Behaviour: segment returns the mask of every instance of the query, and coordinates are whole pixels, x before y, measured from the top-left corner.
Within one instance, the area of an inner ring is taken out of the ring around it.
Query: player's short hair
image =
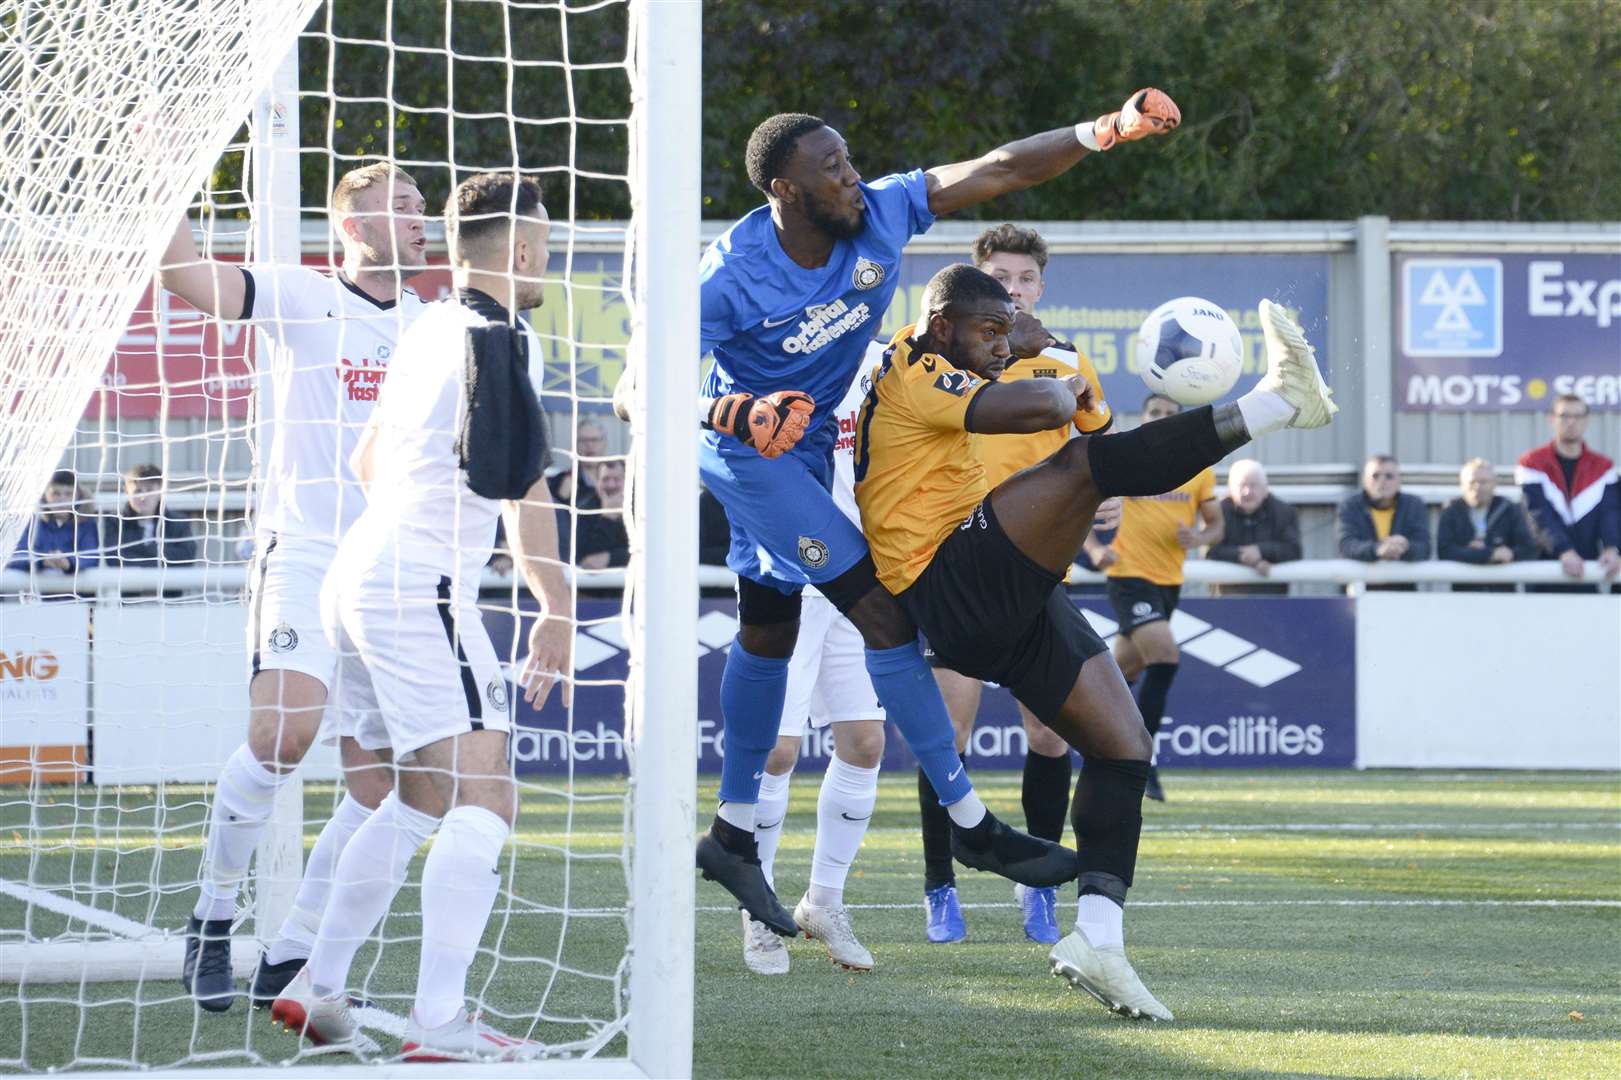
[[[955,304],[970,304],[982,301],[1012,302],[1003,285],[990,275],[969,264],[961,263],[949,265],[935,274],[926,285],[922,299],[922,312],[925,318]]]
[[[1491,472],[1495,479],[1495,471],[1491,463],[1482,457],[1477,456],[1466,461],[1460,469],[1460,474],[1480,468],[1484,468]]]
[[[1035,229],[1022,227],[1008,223],[984,230],[976,239],[973,248],[974,263],[981,266],[992,256],[999,253],[1026,255],[1032,258],[1043,273],[1048,261],[1048,248],[1044,239]]]
[[[1181,404],[1167,395],[1159,393],[1150,393],[1144,399],[1140,411],[1146,411],[1150,404],[1156,400],[1162,400],[1174,405],[1179,413],[1182,408]]]
[[[1397,464],[1399,468],[1399,463],[1394,455],[1386,453],[1378,453],[1369,456],[1364,463],[1364,469],[1369,465],[1378,465],[1388,463]]]
[[[453,254],[458,253],[464,244],[476,244],[495,235],[507,235],[514,218],[536,217],[536,210],[542,205],[542,191],[538,182],[532,178],[504,172],[487,172],[474,175],[457,185],[447,202],[445,209],[446,228]]]
[[[416,180],[402,168],[389,162],[377,162],[349,171],[340,178],[332,194],[331,204],[334,212],[344,214],[351,212],[360,193],[379,183],[403,182],[419,188]]]
[[[1584,399],[1573,393],[1563,393],[1555,395],[1550,406],[1550,413],[1562,403],[1581,406],[1584,416],[1590,412],[1590,407]]]
[[[781,175],[796,149],[798,140],[806,133],[827,126],[821,118],[804,113],[779,113],[764,120],[751,132],[746,149],[746,170],[751,184],[765,194],[769,194],[771,181]]]
[[[47,488],[63,486],[77,488],[77,481],[76,474],[71,470],[62,469],[53,472],[47,483]]]
[[[162,471],[157,465],[149,463],[133,465],[124,474],[124,480],[132,482],[138,482],[153,479],[162,479]]]

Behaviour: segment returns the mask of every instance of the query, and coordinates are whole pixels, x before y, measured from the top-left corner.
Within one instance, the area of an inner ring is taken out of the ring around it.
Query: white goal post
[[[697,708],[697,442],[692,410],[698,331],[701,2],[697,0],[442,0],[446,41],[387,40],[388,85],[375,88],[392,130],[396,118],[442,109],[448,122],[506,116],[516,166],[529,172],[524,139],[551,122],[569,130],[566,165],[539,168],[554,226],[550,269],[571,309],[580,287],[571,277],[579,237],[623,235],[617,291],[628,310],[624,361],[636,374],[629,435],[610,451],[627,466],[624,524],[629,538],[622,617],[599,618],[591,642],[622,642],[625,780],[608,793],[571,758],[557,773],[519,783],[562,808],[530,837],[517,825],[514,856],[568,879],[607,857],[624,867],[618,896],[596,904],[579,883],[530,903],[516,871],[490,925],[498,937],[468,989],[509,1028],[530,1017],[532,1037],[579,1027],[538,1064],[457,1066],[456,1075],[680,1077],[692,1074]],[[348,100],[332,87],[299,86],[298,41],[325,35],[334,57],[344,44],[321,0],[23,0],[0,13],[0,486],[0,558],[31,528],[47,478],[64,466],[109,482],[155,445],[166,477],[186,473],[209,500],[251,482],[225,460],[256,438],[253,417],[175,428],[158,307],[157,415],[145,425],[87,412],[178,219],[216,181],[221,153],[230,146],[243,163],[238,215],[250,219],[245,261],[298,264],[310,214],[328,194],[300,182],[301,163],[324,151],[331,177],[394,148],[393,131],[364,155],[336,151],[334,129],[299,132],[300,104],[325,93],[332,118]],[[0,823],[14,843],[0,855],[0,1016],[19,1018],[20,1029],[0,1039],[0,1069],[125,1070],[131,1075],[236,1076],[274,1067],[279,1075],[444,1075],[441,1067],[307,1055],[290,1036],[266,1042],[267,1015],[238,1011],[175,1026],[181,941],[174,913],[193,887],[208,789],[192,779],[108,785],[96,725],[130,688],[105,683],[121,620],[155,615],[153,649],[204,650],[220,635],[199,629],[198,610],[225,611],[218,588],[140,604],[93,604],[84,648],[91,754],[79,778],[0,786]],[[239,908],[233,962],[245,978],[291,903],[329,787],[283,786],[248,880],[252,917]],[[604,974],[583,973],[611,990],[615,1002],[599,1016],[546,997],[560,976],[582,975],[565,955],[568,935],[593,920],[624,926],[622,953]],[[457,63],[499,64],[501,56],[460,52],[449,31],[452,9],[508,23],[506,100],[467,99],[455,79]],[[245,525],[206,515],[196,520],[198,561],[164,582],[177,596],[194,577],[238,575]],[[570,63],[568,21],[622,8],[626,43],[622,64]],[[620,67],[629,96],[619,119],[577,113],[572,80]],[[396,94],[398,58],[421,54],[445,65],[447,100],[429,107]],[[569,83],[569,114],[540,122],[512,104],[523,78],[560,72]],[[571,220],[580,179],[628,188],[628,223]],[[621,176],[575,160],[578,132],[618,124],[627,135]],[[562,53],[514,60],[511,20],[539,16],[559,21]],[[0,597],[0,622],[31,626],[57,585]],[[556,940],[517,948],[502,923],[528,914],[557,920]],[[572,388],[581,354],[606,344],[568,331],[554,339]],[[604,833],[576,832],[577,811],[623,806],[604,856]],[[372,1009],[374,1034],[404,1028],[397,995]],[[454,134],[443,168],[454,180],[502,162],[458,158]],[[539,1005],[516,999],[506,966],[535,971]],[[131,1026],[118,1052],[96,1049],[99,1024]],[[562,416],[569,427],[606,401],[575,393]],[[387,922],[376,934],[373,972],[400,939]],[[526,594],[516,589],[504,603],[520,627]],[[392,30],[394,7],[419,0],[377,0]],[[0,750],[29,735],[3,735]]]

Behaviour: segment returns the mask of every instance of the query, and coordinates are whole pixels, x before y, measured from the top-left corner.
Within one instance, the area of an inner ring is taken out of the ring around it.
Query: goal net
[[[365,357],[337,310],[359,296],[344,265],[393,269],[424,302],[450,294],[441,210],[453,185],[479,171],[515,171],[539,180],[552,222],[544,304],[526,315],[539,339],[560,541],[574,602],[573,700],[531,708],[512,684],[538,604],[499,547],[478,581],[477,606],[508,680],[484,705],[509,711],[520,811],[502,861],[500,893],[467,982],[469,1012],[548,1049],[540,1065],[468,1067],[528,1075],[677,1076],[691,1071],[697,517],[691,367],[670,360],[697,352],[698,6],[695,0],[24,0],[0,10],[0,550],[0,1041],[0,1070],[174,1070],[391,1071],[415,993],[421,938],[420,852],[398,897],[358,954],[348,985],[375,1051],[325,1055],[248,1005],[252,969],[290,910],[318,838],[346,795],[337,749],[319,739],[279,793],[235,900],[231,946],[238,996],[225,1012],[202,1011],[178,978],[222,769],[248,733],[254,581],[269,541],[292,512],[304,537],[336,544],[353,484],[342,465],[359,432],[354,419],[385,385],[388,345]],[[425,269],[403,254],[356,253],[334,225],[333,189],[349,171],[383,161],[407,171],[427,202]],[[156,271],[214,266],[258,285],[293,277],[320,282],[296,305],[261,287],[246,319],[219,319],[198,308],[227,305],[220,287],[194,304],[157,284]],[[331,413],[289,410],[284,381],[304,369],[326,373]],[[629,424],[612,414],[613,388],[627,366],[637,371]],[[328,318],[340,325],[324,352],[293,331]],[[409,306],[370,297],[381,319],[404,331]],[[276,464],[293,444],[309,449],[297,469]]]

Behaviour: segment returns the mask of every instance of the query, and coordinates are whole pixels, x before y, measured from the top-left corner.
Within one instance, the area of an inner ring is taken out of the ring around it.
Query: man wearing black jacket
[[[1339,505],[1336,529],[1340,557],[1361,561],[1424,561],[1431,555],[1431,537],[1425,505],[1419,497],[1400,492],[1401,474],[1396,458],[1382,453],[1369,458],[1362,470],[1361,489]],[[1370,585],[1365,588],[1393,591],[1414,591],[1417,587],[1409,583],[1392,585]]]
[[[1494,565],[1537,558],[1537,546],[1521,506],[1495,494],[1495,476],[1491,464],[1477,457],[1465,464],[1460,471],[1461,497],[1451,501],[1441,512],[1437,530],[1438,558],[1480,565]],[[1453,591],[1515,591],[1512,585],[1460,585],[1453,585]]]
[[[1254,459],[1241,459],[1230,466],[1227,479],[1228,495],[1219,503],[1224,521],[1224,540],[1208,549],[1207,558],[1250,566],[1263,576],[1268,576],[1274,564],[1301,559],[1302,550],[1297,512],[1293,506],[1271,495],[1264,467]],[[1217,595],[1283,595],[1289,588],[1284,583],[1217,585],[1212,591]]]
[[[183,518],[171,516],[162,505],[162,473],[156,465],[145,464],[132,467],[124,476],[127,500],[116,521],[116,536],[109,562],[127,566],[178,566],[196,562],[197,546],[190,524]]]

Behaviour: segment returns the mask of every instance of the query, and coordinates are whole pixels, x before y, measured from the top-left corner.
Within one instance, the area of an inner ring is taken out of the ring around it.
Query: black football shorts
[[[1128,634],[1153,621],[1168,620],[1179,604],[1180,585],[1160,585],[1141,578],[1120,577],[1107,579],[1107,595],[1122,633]]]

